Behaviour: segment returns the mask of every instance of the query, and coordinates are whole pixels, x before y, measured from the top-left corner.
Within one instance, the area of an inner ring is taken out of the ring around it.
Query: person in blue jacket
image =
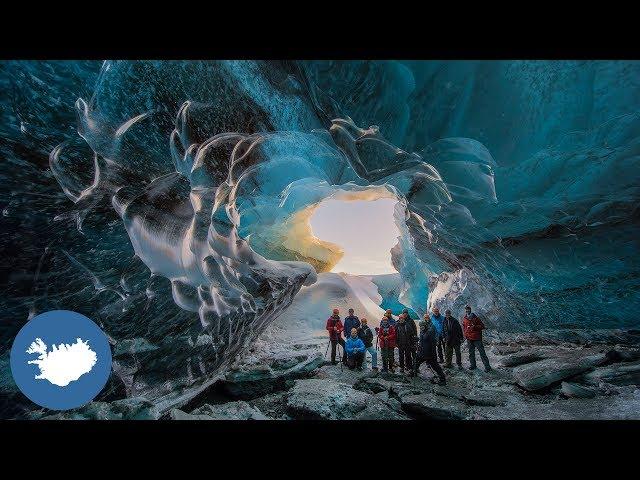
[[[345,340],[349,338],[352,328],[360,329],[360,321],[358,317],[354,315],[354,309],[350,308],[348,311],[349,315],[344,318],[344,329],[343,331],[345,336]]]
[[[346,339],[345,348],[347,355],[347,367],[352,370],[356,368],[361,371],[365,356],[365,346],[362,340],[358,335],[358,331],[356,328],[352,328],[350,336]]]

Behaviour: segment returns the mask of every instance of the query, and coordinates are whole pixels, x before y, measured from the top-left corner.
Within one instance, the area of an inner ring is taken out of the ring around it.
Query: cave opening
[[[341,248],[343,255],[330,272],[357,275],[381,275],[397,273],[391,262],[391,249],[397,244],[400,233],[397,228],[394,214],[398,202],[398,198],[380,198],[373,200],[345,199],[328,198],[319,203],[310,218],[310,224],[314,236],[323,241],[330,242]]]

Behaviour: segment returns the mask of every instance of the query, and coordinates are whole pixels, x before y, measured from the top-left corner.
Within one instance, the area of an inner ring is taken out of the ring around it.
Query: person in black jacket
[[[460,346],[463,339],[463,334],[461,326],[458,320],[452,316],[450,310],[446,310],[443,325],[443,337],[445,345],[445,368],[451,368],[453,353],[455,350],[456,362],[458,369],[462,369]]]
[[[402,313],[403,313],[413,331],[414,338],[414,342],[412,346],[411,351],[412,364],[416,362],[417,348],[419,338],[417,325],[415,321],[410,317],[408,309],[404,308]]]
[[[360,326],[358,330],[358,335],[362,340],[365,345],[365,350],[371,355],[372,363],[372,370],[376,371],[378,370],[377,363],[377,352],[373,345],[373,333],[370,327],[368,327],[366,318],[362,318],[360,321]]]
[[[416,333],[415,322],[409,317],[408,313],[403,312],[399,317],[396,326],[396,338],[399,354],[399,363],[401,373],[404,373],[405,365],[410,372],[413,370],[413,352],[416,342]]]
[[[444,373],[437,360],[436,348],[436,344],[438,340],[438,336],[436,330],[429,317],[428,314],[425,314],[425,320],[420,324],[421,330],[417,358],[412,375],[413,376],[417,375],[420,365],[424,362],[436,373],[439,379],[438,383],[443,385],[446,384],[446,378]]]

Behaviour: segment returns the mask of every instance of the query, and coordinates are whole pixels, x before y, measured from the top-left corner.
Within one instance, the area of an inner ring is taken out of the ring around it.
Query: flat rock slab
[[[248,400],[286,389],[293,380],[306,377],[323,365],[324,361],[321,355],[316,354],[308,356],[293,355],[287,358],[276,358],[276,368],[271,368],[267,365],[253,365],[243,370],[238,370],[230,372],[225,379],[216,384],[216,390],[222,394],[233,399]]]
[[[526,390],[532,392],[544,389],[561,381],[581,374],[604,362],[606,358],[604,354],[588,355],[582,356],[577,354],[572,357],[568,356],[560,358],[551,358],[519,366],[514,369],[513,374],[517,385]]]
[[[504,406],[507,402],[508,397],[511,393],[500,390],[494,390],[490,388],[477,389],[471,392],[469,388],[446,385],[434,385],[432,389],[434,394],[456,400],[464,403],[468,405],[476,406],[491,407]]]
[[[582,377],[584,382],[592,384],[598,384],[602,382],[620,386],[629,385],[640,385],[640,361],[635,361],[637,362],[616,364],[598,368],[593,371],[586,374]]]
[[[373,395],[353,388],[349,385],[328,379],[309,379],[305,380],[296,380],[294,386],[289,392],[286,402],[288,415],[296,419],[328,419],[332,420],[347,419],[406,419],[405,415],[399,413],[381,399]]]
[[[451,398],[425,393],[425,394],[405,396],[401,401],[402,408],[407,414],[416,419],[433,420],[460,420],[466,418],[466,407],[463,403]]]
[[[599,393],[597,389],[569,382],[562,382],[561,387],[561,393],[564,397],[571,398],[592,398],[596,397]]]

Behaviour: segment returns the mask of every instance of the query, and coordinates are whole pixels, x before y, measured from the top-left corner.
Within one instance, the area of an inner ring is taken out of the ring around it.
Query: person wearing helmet
[[[387,352],[388,356],[388,364],[389,368],[393,373],[395,366],[395,349],[396,345],[395,340],[395,330],[397,325],[397,321],[393,317],[391,309],[387,309],[380,323],[382,326],[382,322],[386,322],[393,328],[394,334],[394,342],[386,342],[390,345],[392,345]],[[382,347],[381,350],[382,353]]]
[[[488,358],[485,351],[482,339],[482,332],[485,328],[485,325],[477,315],[470,310],[472,310],[470,305],[465,305],[465,314],[463,318],[463,323],[462,327],[465,339],[466,339],[469,352],[469,357],[470,365],[469,370],[474,370],[476,367],[476,360],[475,351],[478,350],[481,359],[484,365],[486,373],[492,371]]]
[[[389,371],[394,372],[394,352],[396,345],[396,328],[390,323],[389,318],[385,315],[381,321],[378,330],[378,340],[382,354],[382,371],[385,372]]]
[[[334,366],[336,363],[336,349],[338,344],[342,345],[343,352],[342,361],[346,362],[345,343],[341,336],[343,329],[343,325],[339,315],[339,311],[336,307],[333,311],[331,316],[327,319],[326,328],[329,333],[329,337],[331,345],[331,362]]]

